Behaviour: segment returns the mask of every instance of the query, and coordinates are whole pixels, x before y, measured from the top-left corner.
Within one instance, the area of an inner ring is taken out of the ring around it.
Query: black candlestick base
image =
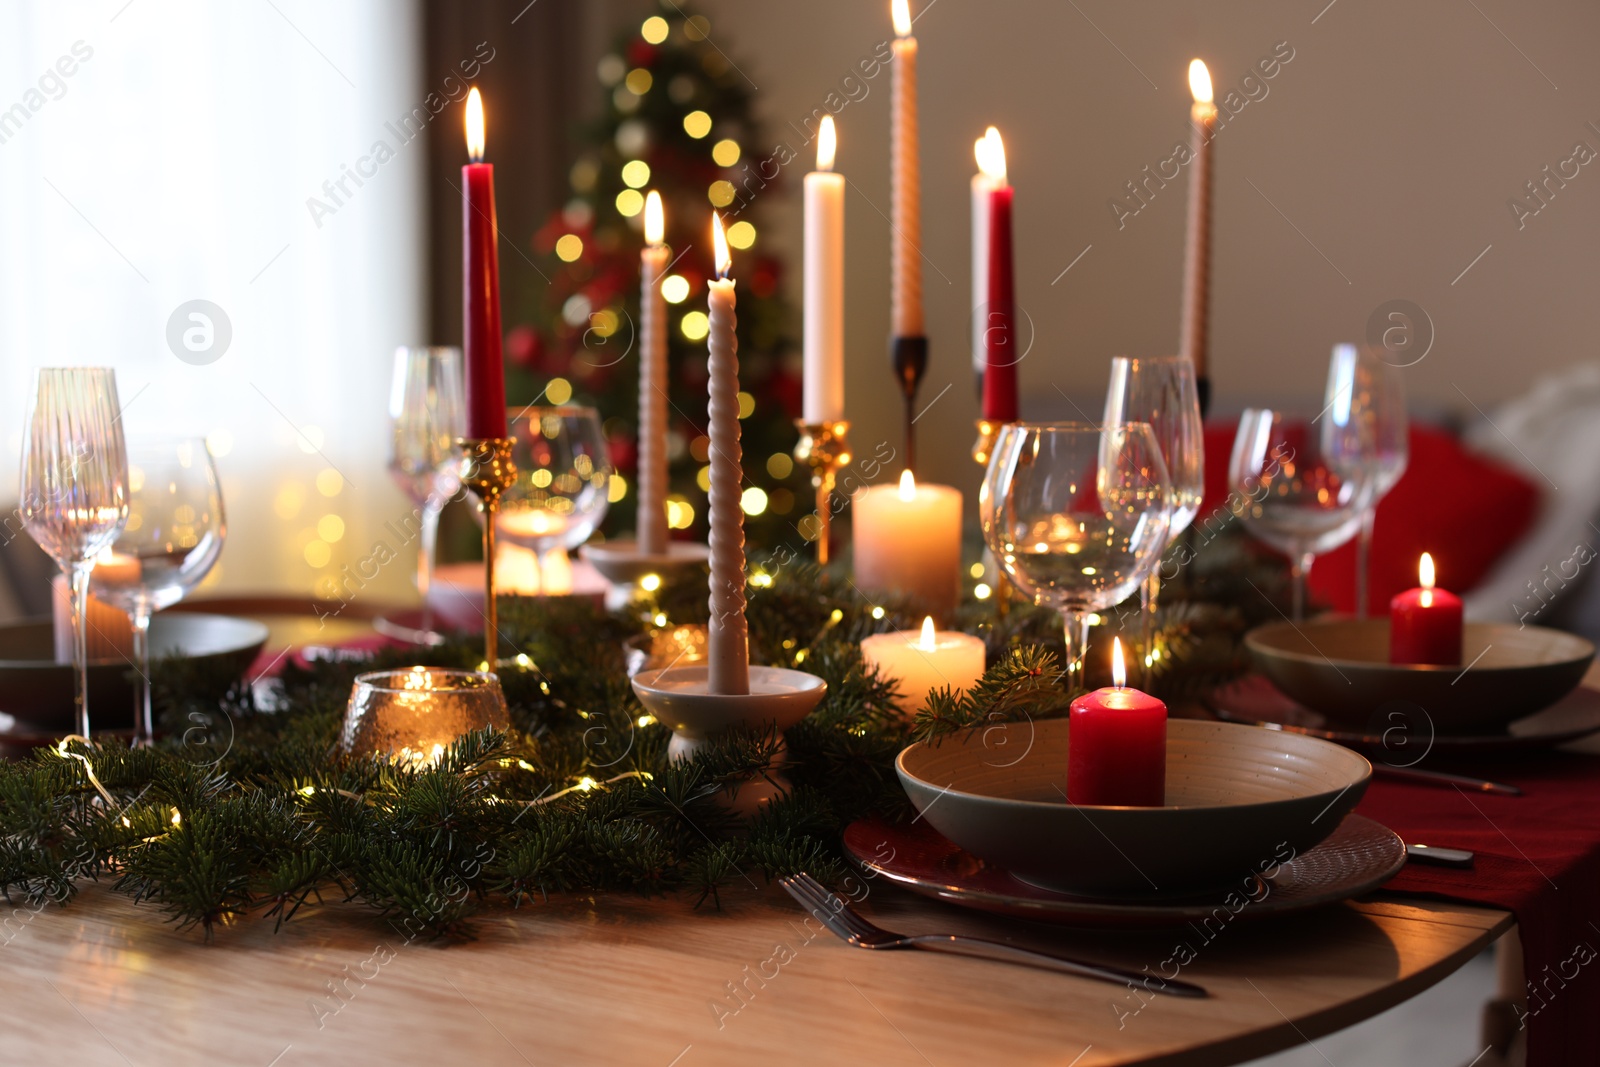
[[[898,336],[891,339],[891,358],[893,369],[900,383],[904,400],[905,440],[905,454],[904,458],[906,469],[915,471],[915,443],[914,422],[917,414],[915,410],[916,395],[927,368],[928,358],[928,339],[924,336]]]

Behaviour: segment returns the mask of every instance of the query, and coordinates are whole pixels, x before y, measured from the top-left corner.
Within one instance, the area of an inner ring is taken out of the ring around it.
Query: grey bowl
[[[1279,622],[1257,627],[1244,638],[1256,666],[1285,694],[1340,726],[1369,728],[1387,711],[1420,707],[1438,734],[1480,734],[1493,732],[1556,703],[1578,686],[1595,656],[1594,644],[1579,636],[1543,627],[1469,623],[1464,627],[1463,665],[1396,665],[1388,662],[1389,620],[1333,617],[1299,623]]]
[[[1247,891],[1257,878],[1327,838],[1362,797],[1372,771],[1367,760],[1351,750],[1314,738],[1231,724],[1189,720],[1169,721],[1165,807],[1072,806],[1064,800],[1070,736],[1067,719],[989,727],[945,739],[942,744],[915,743],[902,751],[895,765],[903,786],[925,819],[955,844],[1037,886],[1071,894],[1179,897],[1234,884]]]

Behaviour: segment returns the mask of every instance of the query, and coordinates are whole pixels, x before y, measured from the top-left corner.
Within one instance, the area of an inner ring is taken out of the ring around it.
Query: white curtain
[[[387,372],[395,345],[423,341],[424,140],[403,144],[385,127],[420,103],[417,4],[395,0],[106,0],[94,3],[12,0],[0,15],[0,442],[0,500],[16,499],[21,426],[34,367],[85,364],[115,366],[128,433],[189,432],[208,436],[218,456],[230,521],[228,542],[210,591],[324,592],[408,509],[385,475]],[[373,595],[405,589],[410,567],[398,565],[366,588]],[[199,299],[223,311],[180,316],[176,353],[167,336],[175,310]],[[381,166],[370,157],[379,140],[393,153]],[[209,363],[226,328],[232,335],[226,351]],[[336,209],[310,211],[311,197]]]

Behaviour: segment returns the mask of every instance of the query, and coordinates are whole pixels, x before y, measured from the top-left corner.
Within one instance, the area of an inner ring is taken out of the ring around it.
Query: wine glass
[[[1109,609],[1132,594],[1158,565],[1169,529],[1172,485],[1152,428],[1145,422],[1100,426],[1084,423],[1015,423],[1002,427],[979,494],[980,522],[985,541],[1013,583],[1037,604],[1055,606],[1064,620],[1069,690],[1081,689],[1090,613]]]
[[[1204,494],[1204,437],[1193,363],[1185,356],[1141,357],[1113,357],[1103,421],[1108,427],[1128,422],[1149,423],[1165,462],[1172,485],[1171,516],[1168,545],[1193,522]],[[1141,588],[1141,618],[1143,678],[1148,685],[1155,657],[1152,633],[1160,586],[1159,570],[1153,570]]]
[[[1316,555],[1337,547],[1354,536],[1367,495],[1367,471],[1340,452],[1329,454],[1321,446],[1321,436],[1311,431],[1305,421],[1272,409],[1247,409],[1241,416],[1230,461],[1229,480],[1240,518],[1253,535],[1289,556],[1293,581],[1293,619],[1297,622],[1304,618],[1306,579]]]
[[[460,349],[449,347],[402,347],[395,352],[390,405],[391,427],[390,472],[421,515],[417,586],[423,602],[420,629],[410,636],[421,643],[436,644],[443,638],[434,632],[430,594],[440,515],[445,505],[459,491],[459,453],[454,442],[465,433],[463,370]]]
[[[152,614],[178,602],[208,574],[220,555],[227,532],[221,489],[211,455],[203,438],[148,438],[135,436],[128,446],[129,510],[127,522],[112,544],[97,555],[90,588],[94,595],[131,616],[135,665],[142,679],[135,705],[135,747],[153,743],[152,702],[148,634]]]
[[[21,513],[24,528],[69,577],[75,686],[74,730],[87,741],[90,729],[87,701],[87,595],[95,557],[114,540],[129,514],[127,458],[114,373],[111,368],[41,368],[38,373],[22,444],[21,469],[22,498]]]
[[[565,552],[585,543],[603,519],[609,507],[609,482],[614,472],[599,417],[594,408],[575,406],[531,406],[515,414],[509,422],[517,480],[502,496],[496,531],[512,543],[537,551],[542,558],[554,550]]]
[[[1402,371],[1370,349],[1350,344],[1337,344],[1332,353],[1321,426],[1324,453],[1342,456],[1342,462],[1365,469],[1368,479],[1367,501],[1362,506],[1357,541],[1357,617],[1366,618],[1369,612],[1370,552],[1377,505],[1401,478],[1408,464],[1409,450],[1405,387]]]

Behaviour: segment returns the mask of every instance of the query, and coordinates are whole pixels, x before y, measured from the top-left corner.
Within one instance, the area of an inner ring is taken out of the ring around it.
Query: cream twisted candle
[[[892,335],[896,337],[921,337],[924,333],[922,277],[920,257],[920,186],[916,67],[918,43],[911,33],[911,22],[907,0],[892,0],[892,16],[897,40],[893,43],[892,172]]]
[[[1209,241],[1211,206],[1211,142],[1217,115],[1209,73],[1202,60],[1196,59],[1190,64],[1189,79],[1194,101],[1191,112],[1192,128],[1192,158],[1190,162],[1190,192],[1185,255],[1185,273],[1179,353],[1191,359],[1198,382],[1208,378],[1207,332],[1209,276]]]
[[[710,464],[709,516],[710,584],[708,642],[708,688],[713,694],[742,695],[749,694],[748,635],[745,608],[744,539],[741,503],[743,474],[740,435],[735,283],[727,277],[732,264],[719,216],[713,215],[713,231],[718,278],[709,285],[708,377],[709,381],[708,427]]]
[[[660,285],[669,260],[670,250],[664,243],[664,218],[660,194],[652,189],[647,196],[645,210],[646,246],[641,253],[640,376],[638,442],[637,548],[642,555],[664,555],[668,550],[668,529],[665,504],[668,470],[666,442],[667,368],[666,308]]]

